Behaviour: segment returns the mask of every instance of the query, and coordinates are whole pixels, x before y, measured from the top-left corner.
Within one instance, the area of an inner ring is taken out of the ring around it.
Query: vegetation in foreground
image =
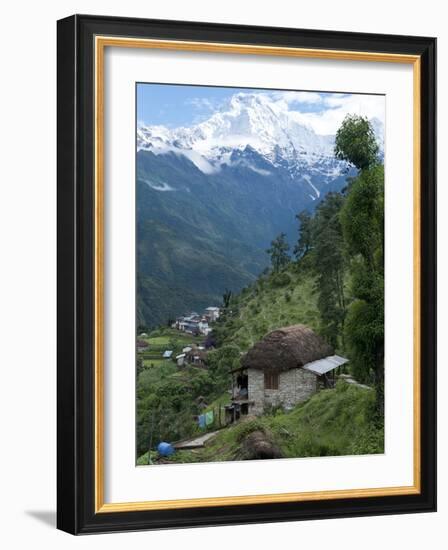
[[[253,458],[243,447],[251,433],[260,432],[279,450],[280,456],[285,458],[374,454],[384,453],[384,437],[383,428],[375,422],[375,391],[354,385],[341,380],[334,389],[323,390],[289,412],[284,412],[280,409],[260,417],[250,417],[220,431],[204,448],[198,449],[178,451],[169,458],[164,458],[163,463],[177,463],[242,460]],[[140,465],[149,464],[147,451],[137,460]]]

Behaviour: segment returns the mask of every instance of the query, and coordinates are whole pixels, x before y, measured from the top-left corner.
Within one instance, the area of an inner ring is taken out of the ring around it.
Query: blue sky
[[[205,86],[163,84],[137,83],[137,122],[147,125],[162,125],[172,129],[181,126],[191,126],[207,119],[217,110],[223,108],[233,95],[239,93],[256,93],[267,94],[275,101],[280,101],[287,105],[288,110],[299,112],[303,118],[303,122],[309,125],[319,134],[334,134],[346,113],[355,113],[372,118],[376,117],[384,123],[385,111],[385,96],[359,94],[324,92],[287,91],[246,88],[232,88]]]
[[[137,121],[150,125],[162,125],[170,127],[188,126],[206,119],[235,94],[240,92],[251,93],[266,93],[266,90],[247,88],[230,88],[220,87],[162,84],[137,83]],[[301,112],[315,112],[321,109],[317,104],[304,102],[298,106]]]

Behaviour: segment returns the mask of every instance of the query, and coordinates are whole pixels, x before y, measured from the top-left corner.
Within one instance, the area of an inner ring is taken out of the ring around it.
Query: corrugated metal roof
[[[337,355],[333,355],[319,360],[308,363],[301,368],[303,368],[318,375],[322,375],[348,362],[348,359],[342,357]]]
[[[163,354],[162,358],[170,358],[173,352],[174,351],[168,350],[166,350]]]

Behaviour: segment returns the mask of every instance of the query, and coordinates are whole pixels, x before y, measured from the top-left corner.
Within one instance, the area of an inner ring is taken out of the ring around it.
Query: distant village
[[[209,324],[217,320],[220,315],[220,307],[207,307],[201,315],[195,312],[191,312],[189,315],[177,317],[175,321],[172,325],[172,328],[197,336],[201,334],[206,336],[213,331]]]
[[[191,312],[187,315],[177,317],[171,325],[171,328],[194,337],[202,336],[207,337],[212,331],[210,324],[216,321],[219,317],[221,311],[219,307],[211,306],[205,309],[202,314],[195,312]],[[199,367],[206,367],[207,350],[205,345],[198,345],[193,343],[184,347],[178,355],[173,356],[174,350],[170,349],[163,351],[162,358],[166,360],[172,360],[180,367],[186,364],[190,364]],[[145,339],[148,335],[143,332],[137,340],[137,351],[144,352],[150,347]]]
[[[348,383],[357,383],[339,370],[348,362],[346,358],[336,355],[334,349],[309,327],[297,324],[272,330],[242,355],[240,365],[228,371],[232,378],[231,387],[229,391],[229,403],[225,405],[225,424],[232,423],[245,415],[262,415],[266,409],[280,406],[286,410],[291,410],[296,404],[304,401],[321,388],[331,388],[335,386],[337,370],[340,377],[346,377]],[[160,348],[162,359],[172,361],[179,367],[190,365],[207,370],[207,354],[213,347],[213,338],[208,337],[213,330],[211,324],[220,318],[220,307],[209,307],[201,314],[194,312],[184,316],[177,317],[169,328],[185,334],[183,347],[175,346],[170,349]],[[141,339],[137,339],[137,349],[145,354],[151,346],[143,339],[148,334],[140,334]],[[203,419],[202,414],[198,421]]]

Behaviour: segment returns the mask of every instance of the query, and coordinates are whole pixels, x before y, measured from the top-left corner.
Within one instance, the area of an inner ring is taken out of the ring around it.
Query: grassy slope
[[[285,458],[366,454],[380,453],[384,452],[383,433],[375,424],[372,419],[375,396],[374,391],[347,384],[341,380],[335,389],[321,391],[288,413],[280,412],[274,415],[267,415],[257,418],[250,418],[223,430],[204,448],[190,451],[177,451],[170,460],[172,463],[193,462],[228,461],[238,459],[241,442],[250,432],[261,429],[267,433],[281,450]],[[147,464],[147,454],[139,458],[139,464]]]
[[[273,329],[298,323],[304,324],[318,331],[319,320],[316,302],[316,296],[313,291],[314,281],[311,275],[305,271],[299,271],[295,265],[291,265],[285,272],[279,275],[273,274],[261,277],[256,283],[245,289],[234,299],[231,305],[234,315],[228,317],[215,328],[223,344],[235,344],[244,352],[268,332]]]

